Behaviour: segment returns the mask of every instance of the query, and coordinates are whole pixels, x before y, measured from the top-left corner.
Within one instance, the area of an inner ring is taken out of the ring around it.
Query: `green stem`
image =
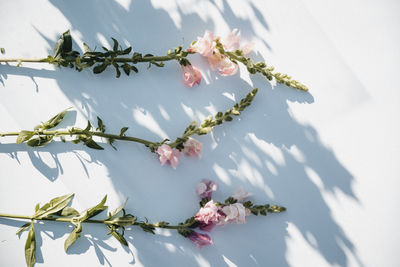
[[[158,62],[174,60],[180,59],[182,56],[171,54],[172,55],[160,56],[153,56],[138,58],[139,59],[134,59],[130,57],[117,57],[113,59],[114,62],[121,63],[130,63],[147,62],[151,62],[153,61]],[[28,58],[10,58],[8,59],[0,59],[0,62],[16,62],[20,63],[24,62],[35,63],[49,63],[47,58],[36,59]],[[106,60],[110,61],[110,58],[98,58],[97,57],[96,62],[103,62]],[[90,59],[82,57],[81,58],[81,62],[83,63],[87,63]],[[71,61],[71,63],[75,63],[75,61]],[[57,60],[53,61],[57,63]]]
[[[85,131],[81,130],[77,131],[73,131],[71,132],[67,130],[63,130],[65,131],[38,131],[34,132],[35,137],[37,135],[60,136],[85,135],[89,135],[108,138],[112,139],[128,141],[131,141],[139,143],[146,145],[151,145],[151,144],[155,145],[156,143],[146,140],[134,137],[126,136],[122,136],[113,134],[109,134],[101,132],[93,131]],[[17,136],[21,133],[19,132],[10,132],[6,133],[0,133],[0,137],[7,136]]]
[[[0,217],[6,218],[19,219],[31,220],[42,221],[48,221],[65,222],[72,223],[73,219],[74,218],[58,218],[46,217],[38,219],[30,216],[19,215],[9,214],[0,213]],[[154,228],[174,229],[178,229],[188,227],[192,225],[191,223],[179,225],[165,225],[161,226],[160,227],[158,223],[151,224],[153,223],[135,222],[134,222],[133,226],[139,226],[144,224],[147,226],[156,227]],[[113,224],[113,220],[101,220],[89,219],[82,222],[86,223],[109,224]]]

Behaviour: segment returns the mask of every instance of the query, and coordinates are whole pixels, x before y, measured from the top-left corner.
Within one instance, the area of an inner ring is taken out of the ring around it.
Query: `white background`
[[[199,121],[210,114],[227,109],[254,87],[259,87],[259,94],[240,118],[216,128],[213,134],[198,138],[203,144],[203,156],[200,161],[182,157],[177,171],[168,166],[161,167],[156,156],[138,143],[116,142],[117,152],[104,143],[105,151],[96,151],[83,146],[56,142],[39,150],[14,144],[15,138],[2,138],[0,146],[0,212],[32,214],[36,203],[44,203],[55,196],[75,192],[73,207],[82,210],[98,203],[106,193],[111,210],[129,197],[127,209],[138,217],[177,223],[193,215],[198,210],[198,199],[193,189],[202,178],[215,179],[221,187],[214,197],[221,201],[240,186],[253,193],[252,201],[259,203],[268,202],[287,206],[288,212],[266,217],[250,217],[245,225],[231,225],[212,231],[213,246],[197,250],[191,242],[172,231],[159,231],[155,236],[135,229],[126,232],[130,248],[125,249],[114,239],[107,236],[105,227],[84,225],[82,236],[66,254],[63,250],[64,240],[72,229],[63,224],[48,223],[36,224],[38,245],[37,266],[372,266],[400,266],[400,233],[398,229],[399,211],[399,128],[400,6],[399,1],[319,1],[313,0],[289,1],[205,1],[128,1],[0,1],[0,47],[6,48],[6,57],[47,57],[62,32],[71,28],[75,49],[80,50],[84,41],[92,47],[109,46],[111,36],[137,51],[160,55],[183,42],[186,47],[207,29],[223,36],[235,27],[241,31],[243,38],[256,44],[252,58],[263,60],[309,86],[310,92],[304,93],[282,86],[274,86],[259,75],[249,76],[243,68],[236,76],[223,78],[209,68],[204,60],[196,55],[189,58],[203,73],[202,85],[187,89],[182,85],[179,65],[172,61],[163,68],[140,66],[139,74],[116,79],[113,69],[96,76],[88,70],[80,72],[40,64],[25,64],[21,67],[0,65],[0,132],[29,129],[67,107],[74,107],[60,127],[85,126],[88,119],[94,122],[100,115],[110,132],[119,132],[120,127],[129,126],[127,134],[154,140],[177,137],[192,120]],[[22,222],[0,219],[0,266],[24,266],[25,232],[20,239],[14,234]]]

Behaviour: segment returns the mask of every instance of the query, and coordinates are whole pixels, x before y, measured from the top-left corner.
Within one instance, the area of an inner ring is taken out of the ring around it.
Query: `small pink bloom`
[[[195,139],[190,137],[184,144],[184,148],[182,151],[185,155],[190,157],[195,158],[196,156],[201,159],[202,143]]]
[[[203,199],[204,198],[211,198],[212,194],[212,192],[217,190],[218,186],[216,182],[210,180],[204,179],[197,185],[196,189],[196,193]]]
[[[207,224],[210,222],[218,222],[220,215],[218,212],[218,208],[213,201],[214,200],[211,200],[205,204],[204,207],[200,208],[199,212],[195,215],[195,217],[198,222],[202,222],[206,224]]]
[[[240,47],[240,37],[241,39],[240,32],[237,30],[239,29],[232,29],[234,30],[230,33],[224,38],[221,41],[225,50],[228,51],[232,52],[238,50]]]
[[[224,56],[220,62],[218,67],[218,71],[221,76],[229,76],[233,75],[237,72],[238,68],[238,65],[232,62],[229,58]]]
[[[250,42],[245,42],[242,46],[241,44],[240,50],[242,50],[244,56],[248,55],[249,54],[250,54],[254,47],[254,43]]]
[[[187,65],[185,66],[181,65],[181,68],[183,72],[183,79],[182,81],[185,86],[189,87],[193,87],[195,83],[200,84],[201,80],[201,74],[199,70],[191,65]]]
[[[194,231],[187,236],[191,241],[195,243],[198,249],[200,249],[204,246],[212,245],[213,243],[210,237],[206,234],[201,234],[197,232]]]
[[[218,224],[211,222],[207,223],[209,224],[202,223],[200,224],[199,229],[203,231],[209,232],[213,231],[211,230]]]
[[[248,197],[252,195],[252,194],[246,191],[241,187],[239,188],[238,188],[232,196],[235,199],[239,202],[241,202],[247,198]]]
[[[176,169],[179,160],[180,154],[179,150],[175,149],[176,148],[172,149],[169,145],[165,144],[163,144],[157,148],[156,152],[159,156],[159,160],[160,160],[162,166],[166,164],[166,163],[170,165],[175,169]]]
[[[247,222],[246,221],[246,214],[248,214],[248,213],[242,203],[235,203],[228,206],[224,206],[222,209],[223,213],[226,215],[225,220],[227,222],[235,222],[239,224]]]
[[[215,45],[214,41],[214,37],[213,33],[207,30],[206,29],[204,36],[202,37],[198,37],[198,39],[196,43],[190,47],[188,48],[188,52],[196,52],[202,55],[202,56],[206,56],[206,57],[211,55],[214,49]]]

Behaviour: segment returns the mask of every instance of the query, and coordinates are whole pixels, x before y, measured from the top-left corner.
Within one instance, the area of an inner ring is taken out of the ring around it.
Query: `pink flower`
[[[252,51],[254,44],[250,42],[246,42],[240,45],[240,41],[241,37],[240,33],[237,29],[233,29],[233,31],[226,36],[221,42],[222,43],[225,50],[228,51],[233,52],[237,50],[241,50],[243,53],[243,55],[247,55]]]
[[[200,84],[201,80],[201,74],[199,70],[191,65],[187,65],[185,66],[181,65],[181,68],[183,72],[183,79],[182,81],[185,86],[189,87],[193,87],[195,83]]]
[[[207,223],[209,224],[201,223],[200,222],[199,228],[200,230],[208,232],[211,232],[212,230],[217,224],[212,222]]]
[[[241,187],[239,188],[238,188],[232,196],[235,199],[239,202],[241,202],[248,197],[252,195],[252,194],[246,191]]]
[[[207,224],[210,222],[218,222],[220,215],[218,212],[218,208],[213,201],[214,200],[211,200],[205,204],[204,207],[200,208],[199,212],[195,215],[195,217],[198,222],[202,222],[206,224]]]
[[[247,222],[246,221],[246,216],[250,215],[249,214],[249,213],[242,203],[235,203],[228,206],[224,206],[222,209],[223,213],[226,215],[225,220],[225,222],[235,222],[239,224]]]
[[[195,139],[190,137],[184,144],[184,148],[182,151],[185,155],[193,158],[197,156],[199,158],[201,158],[202,145],[199,141]]]
[[[238,65],[232,62],[228,57],[224,56],[223,56],[222,60],[219,63],[218,67],[218,71],[221,76],[229,76],[233,75],[237,72],[238,68]]]
[[[250,42],[245,42],[242,46],[241,44],[240,50],[242,50],[243,54],[243,55],[247,56],[246,55],[250,54],[254,47],[254,43]]]
[[[222,39],[221,43],[222,43],[225,50],[228,51],[232,52],[238,50],[240,47],[240,37],[241,39],[240,32],[237,30],[239,29],[233,29],[231,33],[229,33],[226,37]]]
[[[212,245],[213,243],[210,237],[206,234],[201,234],[197,232],[193,231],[187,236],[191,241],[195,243],[198,249],[200,249],[204,246]]]
[[[159,160],[160,160],[162,166],[164,166],[166,163],[170,165],[175,169],[176,169],[180,155],[180,151],[174,148],[173,150],[169,145],[165,144],[163,144],[157,148],[156,152],[159,156]]]
[[[196,189],[196,193],[203,199],[204,198],[211,198],[212,194],[212,192],[217,190],[218,186],[216,182],[210,180],[204,179],[197,185]]]
[[[186,50],[189,52],[196,52],[206,57],[211,55],[213,51],[215,46],[213,33],[207,30],[206,30],[203,37],[198,37],[198,38],[197,42],[193,45],[192,45]]]

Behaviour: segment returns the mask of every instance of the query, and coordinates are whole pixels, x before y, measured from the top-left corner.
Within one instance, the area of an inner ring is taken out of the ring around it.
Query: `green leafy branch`
[[[274,77],[277,83],[285,84],[290,87],[300,90],[304,91],[308,91],[308,88],[303,84],[297,81],[292,79],[289,75],[277,72],[273,72],[275,67],[269,66],[264,62],[259,62],[255,63],[251,58],[244,56],[243,51],[241,50],[237,50],[233,52],[225,51],[223,46],[219,39],[216,39],[216,47],[221,54],[227,56],[233,63],[237,64],[240,62],[245,65],[249,73],[254,74],[259,73],[266,77],[270,82]]]
[[[181,45],[168,51],[166,56],[155,56],[151,54],[144,54],[137,52],[132,53],[132,47],[123,48],[116,39],[112,38],[113,44],[112,50],[102,46],[102,51],[96,51],[96,49],[92,49],[85,43],[83,43],[84,50],[83,54],[73,49],[72,38],[69,29],[59,37],[54,50],[54,54],[42,59],[18,58],[0,59],[0,62],[18,62],[17,67],[21,66],[23,62],[40,63],[47,63],[65,67],[75,68],[79,72],[86,68],[92,68],[93,73],[97,74],[101,73],[109,67],[114,67],[116,72],[116,77],[119,78],[122,70],[125,74],[129,76],[131,72],[137,73],[138,69],[135,65],[139,63],[148,63],[149,68],[153,65],[160,67],[164,66],[164,62],[174,60],[178,61],[181,66],[192,65],[186,56],[195,53],[184,49]],[[218,37],[215,41],[216,47],[222,55],[227,56],[230,60],[236,64],[239,62],[243,63],[251,74],[260,73],[265,76],[269,81],[275,78],[276,82],[304,91],[308,91],[307,87],[289,76],[278,72],[273,72],[274,67],[268,66],[263,62],[254,63],[251,58],[245,57],[242,50],[237,50],[233,52],[225,51]],[[5,51],[2,47],[0,52],[4,54]]]
[[[164,61],[176,60],[181,64],[187,65],[191,63],[186,58],[189,52],[183,50],[181,45],[173,49],[168,51],[167,55],[163,56],[155,56],[151,54],[147,54],[143,55],[137,52],[132,53],[132,47],[122,48],[118,41],[112,37],[113,44],[113,48],[109,49],[103,46],[101,51],[92,50],[86,43],[83,43],[84,49],[84,53],[82,54],[78,51],[73,50],[72,43],[72,38],[69,30],[61,35],[55,47],[53,56],[48,56],[47,58],[37,59],[26,59],[22,58],[8,59],[0,59],[0,62],[17,62],[20,67],[22,62],[43,63],[47,63],[65,67],[75,68],[79,72],[86,68],[92,68],[94,74],[102,73],[108,67],[114,67],[116,72],[116,77],[119,78],[121,74],[121,69],[128,77],[132,71],[136,73],[139,71],[135,65],[138,63],[148,63],[149,68],[153,65],[160,67],[164,66]]]
[[[182,136],[177,138],[173,143],[166,139],[160,142],[154,142],[131,136],[125,134],[129,127],[122,127],[119,134],[113,134],[105,133],[106,127],[101,119],[97,116],[97,126],[95,130],[89,120],[85,129],[75,127],[65,130],[51,130],[60,124],[63,120],[69,109],[64,110],[51,118],[47,121],[35,127],[34,130],[25,130],[17,132],[0,133],[0,137],[9,136],[17,136],[16,143],[18,144],[25,143],[29,146],[34,147],[42,147],[47,145],[52,142],[55,138],[59,138],[63,142],[67,142],[66,137],[70,137],[72,142],[76,144],[81,143],[86,146],[93,149],[103,150],[104,148],[93,139],[94,136],[105,138],[112,147],[115,148],[114,144],[115,140],[128,141],[140,143],[148,147],[154,153],[161,144],[167,144],[172,148],[176,148],[180,150],[184,148],[184,144],[192,135],[204,135],[212,131],[214,127],[224,122],[228,122],[233,120],[232,116],[239,116],[243,110],[251,104],[257,92],[257,88],[255,88],[244,98],[238,103],[224,113],[219,112],[214,116],[209,116],[198,126],[197,122],[193,122],[187,127]]]
[[[18,236],[28,229],[28,234],[25,245],[25,257],[27,266],[31,267],[35,264],[37,247],[36,242],[36,234],[34,226],[35,222],[40,221],[48,221],[68,223],[72,224],[74,228],[63,244],[65,252],[80,238],[83,228],[83,224],[102,224],[106,226],[109,231],[107,235],[111,235],[116,239],[124,246],[129,246],[124,236],[126,228],[135,226],[140,227],[143,231],[154,234],[156,228],[161,228],[175,230],[184,237],[188,237],[200,224],[193,216],[183,222],[176,225],[172,225],[168,222],[162,221],[155,223],[150,223],[147,219],[139,221],[137,217],[126,212],[125,207],[126,202],[113,211],[108,213],[104,219],[93,219],[93,217],[103,212],[108,208],[106,205],[107,195],[96,205],[90,208],[80,212],[68,205],[74,196],[74,194],[63,195],[52,199],[43,205],[36,204],[34,214],[30,216],[0,213],[0,217],[7,218],[29,220],[29,222],[21,226],[16,233]],[[251,210],[252,213],[256,215],[260,214],[265,216],[267,213],[274,213],[286,211],[285,207],[264,205],[254,205],[250,200],[242,204]],[[222,206],[237,203],[231,196],[223,203],[216,202],[217,205]],[[205,201],[210,199],[204,199],[201,203]]]

